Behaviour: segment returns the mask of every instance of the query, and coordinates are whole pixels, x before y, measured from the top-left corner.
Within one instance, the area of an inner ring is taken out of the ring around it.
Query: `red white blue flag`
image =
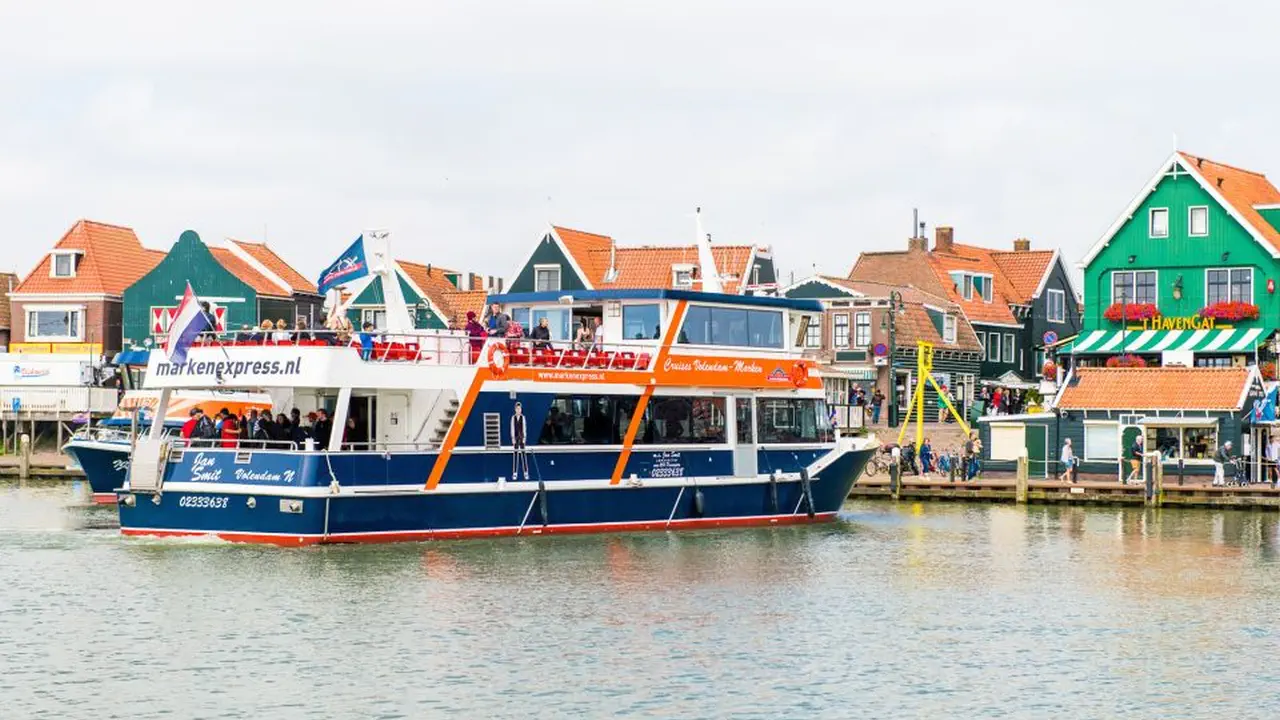
[[[168,328],[166,343],[169,363],[185,363],[188,350],[199,334],[211,329],[209,315],[204,312],[188,281],[183,298],[176,310]]]

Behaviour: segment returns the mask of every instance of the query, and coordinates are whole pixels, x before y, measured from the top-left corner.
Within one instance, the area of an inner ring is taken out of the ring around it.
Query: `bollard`
[[[1184,484],[1184,471],[1185,467],[1183,458],[1180,457],[1178,460],[1178,485],[1181,486]]]
[[[1156,463],[1152,458],[1149,457],[1144,460],[1144,496],[1145,504],[1149,506],[1154,505],[1155,489],[1155,476],[1154,467]]]
[[[896,500],[899,499],[901,487],[901,476],[900,449],[896,447],[891,450],[891,460],[889,468],[890,488],[892,497]]]
[[[1017,460],[1015,496],[1017,504],[1026,504],[1028,498],[1029,464],[1028,456],[1024,448]]]
[[[949,483],[955,483],[956,479],[956,473],[957,465],[956,456],[952,455],[949,458]]]
[[[20,479],[25,480],[30,477],[31,453],[31,449],[30,436],[24,432],[19,439],[19,457]]]
[[[1155,471],[1155,490],[1153,503],[1155,507],[1161,507],[1163,500],[1163,464],[1158,460],[1154,461]]]

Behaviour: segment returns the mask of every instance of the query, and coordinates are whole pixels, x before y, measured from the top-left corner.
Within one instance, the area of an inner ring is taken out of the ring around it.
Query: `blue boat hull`
[[[124,442],[116,443],[112,442],[71,440],[63,450],[80,465],[91,488],[94,502],[101,504],[115,503],[116,491],[124,486],[127,478],[130,459],[130,445]]]
[[[846,450],[810,477],[807,501],[804,481],[793,477],[772,481],[768,479],[698,478],[632,481],[612,486],[593,481],[553,480],[540,486],[535,482],[443,484],[433,492],[375,489],[326,493],[322,487],[227,487],[225,492],[207,482],[192,490],[183,489],[191,483],[167,482],[161,494],[118,492],[121,529],[125,535],[181,536],[212,535],[228,540],[293,546],[326,543],[410,541],[508,535],[628,531],[804,523],[833,520],[874,448]]]

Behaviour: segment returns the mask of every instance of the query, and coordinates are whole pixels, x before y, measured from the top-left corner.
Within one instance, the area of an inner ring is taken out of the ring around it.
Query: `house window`
[[[978,340],[979,344],[982,348],[983,360],[987,360],[986,341],[986,333],[979,331],[975,333]]]
[[[561,288],[561,268],[557,265],[536,265],[534,270],[535,274],[535,292],[544,292],[559,291]]]
[[[1217,426],[1156,426],[1148,425],[1146,431],[1146,448],[1153,450],[1160,450],[1168,459],[1209,460],[1217,450]]]
[[[948,314],[944,316],[944,342],[953,344],[955,343],[957,334],[956,319],[954,315]]]
[[[971,300],[973,296],[974,279],[972,275],[964,274],[962,280],[962,295],[965,300]]]
[[[1096,423],[1086,422],[1084,429],[1084,446],[1083,451],[1085,460],[1113,460],[1119,457],[1120,440],[1117,422],[1104,422]]]
[[[760,267],[757,265],[753,267],[751,273],[751,285],[755,286],[759,285],[760,281]]]
[[[54,253],[52,256],[52,277],[67,278],[75,276],[75,255],[72,253]]]
[[[1042,377],[1045,357],[1044,351],[1040,350],[1035,350],[1033,354],[1033,365],[1034,363],[1033,371],[1035,377]]]
[[[1167,238],[1169,233],[1168,220],[1169,213],[1168,208],[1152,208],[1149,213],[1149,236],[1153,238]]]
[[[1005,333],[1003,336],[1003,355],[1005,363],[1010,363],[1014,362],[1015,356],[1015,336],[1010,333]]]
[[[387,320],[387,313],[385,309],[369,308],[365,308],[361,310],[361,329],[367,323],[371,324],[375,330],[382,330],[386,328]]]
[[[840,348],[849,346],[849,316],[846,314],[833,315],[833,347]]]
[[[693,265],[675,265],[672,271],[672,282],[674,287],[681,288],[691,288],[693,285]]]
[[[1113,282],[1112,303],[1125,303],[1154,304],[1158,302],[1156,287],[1157,272],[1153,271],[1113,271]]]
[[[1047,292],[1047,321],[1055,323],[1061,323],[1065,322],[1065,293],[1061,290],[1049,289]]]
[[[811,318],[806,328],[805,345],[806,348],[821,348],[821,321],[816,318]]]
[[[1188,236],[1204,237],[1208,235],[1207,225],[1208,221],[1208,206],[1194,206],[1189,208],[1188,227]]]
[[[1253,304],[1253,268],[1220,268],[1206,270],[1206,304],[1230,301],[1243,302]]]
[[[972,288],[972,294],[981,297],[985,302],[990,303],[993,299],[993,277],[988,275],[966,275],[968,283]],[[966,295],[966,299],[970,299],[969,295]]]
[[[69,339],[80,340],[82,336],[82,322],[83,310],[78,308],[42,308],[27,310],[27,339]]]
[[[990,458],[994,460],[1015,460],[1020,457],[1025,447],[1025,425],[1009,423],[992,423],[990,427],[991,446]]]
[[[871,314],[866,312],[855,313],[854,346],[864,348],[870,346],[871,334]]]
[[[1194,367],[1214,367],[1223,368],[1232,366],[1232,360],[1230,356],[1197,356],[1194,360]]]
[[[991,362],[1001,362],[1000,341],[1000,334],[993,332],[986,335],[987,360]]]

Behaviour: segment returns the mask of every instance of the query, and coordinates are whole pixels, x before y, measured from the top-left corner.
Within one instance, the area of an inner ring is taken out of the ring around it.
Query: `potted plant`
[[[1042,377],[1046,380],[1053,381],[1057,379],[1057,364],[1050,360],[1045,362],[1041,370]]]
[[[1277,364],[1273,361],[1267,361],[1260,364],[1259,371],[1262,379],[1268,381],[1273,381],[1277,379]]]
[[[1224,301],[1211,304],[1201,309],[1198,313],[1200,317],[1226,321],[1257,320],[1260,315],[1259,307],[1251,303],[1236,301]]]
[[[1107,368],[1143,368],[1147,367],[1147,363],[1142,357],[1131,354],[1125,354],[1108,358],[1105,364]]]
[[[1150,303],[1114,303],[1103,312],[1104,319],[1114,323],[1147,320],[1160,315],[1157,305]]]

